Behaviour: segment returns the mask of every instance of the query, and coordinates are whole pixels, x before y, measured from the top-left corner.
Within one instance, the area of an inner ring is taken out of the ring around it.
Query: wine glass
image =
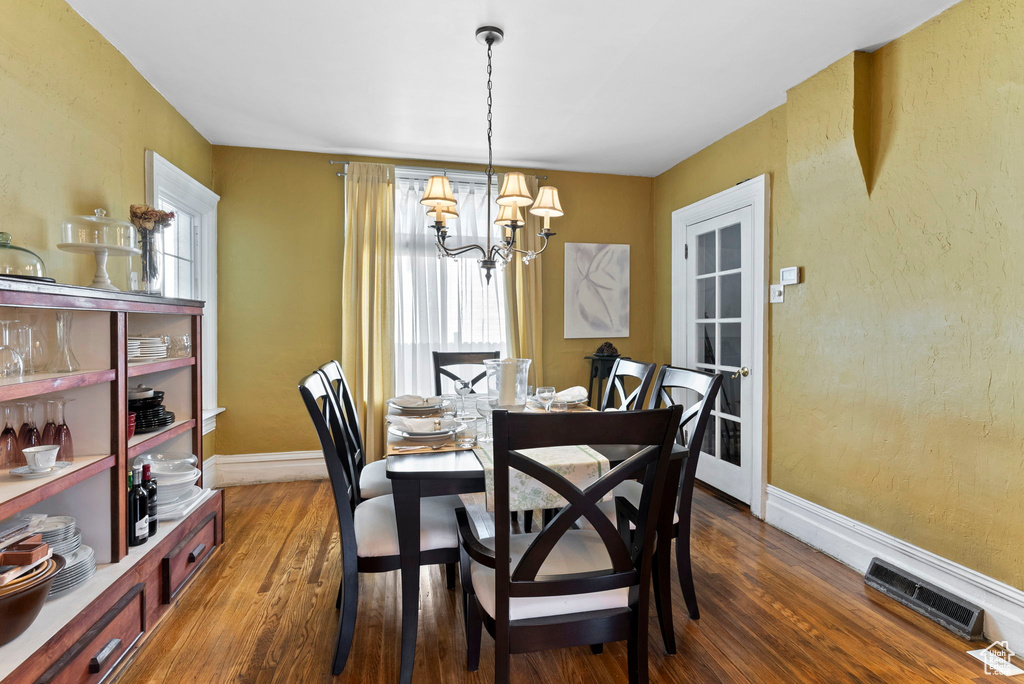
[[[544,408],[546,412],[550,411],[551,404],[554,400],[556,391],[555,387],[550,387],[546,386],[544,387],[538,387],[536,396]]]
[[[485,427],[484,434],[478,437],[478,441],[488,443],[493,442],[493,430],[491,420],[492,414],[497,401],[487,396],[477,398],[476,405],[477,410],[484,419]]]
[[[44,403],[45,424],[41,436],[41,445],[57,445],[57,404],[56,400],[49,400]]]
[[[2,331],[2,344],[0,344],[0,378],[9,378],[18,380],[22,379],[24,372],[24,365],[22,357],[11,344],[10,332],[10,325],[18,322],[15,320],[0,320],[0,331]]]
[[[3,421],[3,429],[0,433],[0,465],[7,467],[13,467],[26,466],[27,462],[22,453],[18,444],[17,433],[14,426],[16,419],[15,407],[5,403],[2,407]]]
[[[23,450],[28,447],[40,445],[40,434],[35,421],[34,404],[25,402],[17,404],[22,410],[23,422],[19,431],[18,436],[19,447]]]
[[[456,380],[456,393],[461,399],[461,413],[467,413],[466,402],[466,398],[472,391],[471,383],[460,379],[461,380]]]
[[[61,460],[67,462],[73,462],[74,458],[74,450],[71,432],[67,424],[65,414],[66,405],[75,399],[68,399],[60,398],[56,401],[57,409],[56,416],[57,430],[55,443],[60,447],[58,455]]]

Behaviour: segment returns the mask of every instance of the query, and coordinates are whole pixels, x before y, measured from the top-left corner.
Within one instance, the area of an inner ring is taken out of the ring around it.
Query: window
[[[427,208],[419,203],[427,180],[435,172],[425,169],[398,168],[396,172],[394,265],[395,271],[395,384],[397,390],[426,396],[434,394],[433,351],[500,351],[503,357],[508,349],[504,274],[499,268],[488,285],[479,264],[479,253],[474,251],[456,259],[438,258],[434,232],[428,225]],[[460,218],[449,222],[449,245],[486,244],[489,228],[495,237],[499,233],[487,222],[487,202],[492,202],[492,222],[495,216],[497,189],[492,183],[491,196],[487,196],[486,176],[482,173],[461,172],[450,176]]]
[[[153,151],[146,150],[147,202],[152,206],[175,213],[175,219],[163,232],[164,257],[163,266],[164,292],[167,297],[203,300],[207,303],[204,307],[202,345],[204,411],[203,412],[204,434],[215,428],[215,415],[221,411],[217,405],[217,207],[220,197]]]

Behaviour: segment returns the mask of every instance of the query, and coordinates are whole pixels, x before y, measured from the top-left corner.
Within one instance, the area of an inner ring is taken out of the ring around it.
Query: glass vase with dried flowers
[[[171,224],[175,216],[174,212],[163,211],[144,204],[130,206],[130,221],[139,231],[139,240],[141,267],[140,280],[137,291],[159,295],[163,295],[163,276],[162,272],[163,252],[163,229]]]

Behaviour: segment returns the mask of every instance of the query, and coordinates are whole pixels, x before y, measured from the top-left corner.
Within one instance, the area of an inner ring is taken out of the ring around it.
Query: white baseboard
[[[1024,591],[1001,582],[821,506],[769,485],[767,489],[767,500],[765,521],[862,573],[866,572],[873,557],[880,557],[913,574],[948,590],[983,608],[985,612],[985,637],[991,641],[1006,640],[1016,652],[1024,652]]]
[[[317,451],[224,455],[220,454],[214,456],[215,464],[214,477],[217,487],[223,487],[252,484],[301,480],[326,479],[328,475],[322,452]]]
[[[204,487],[213,489],[218,487],[217,476],[217,455],[212,456],[204,459],[202,465],[202,478]]]

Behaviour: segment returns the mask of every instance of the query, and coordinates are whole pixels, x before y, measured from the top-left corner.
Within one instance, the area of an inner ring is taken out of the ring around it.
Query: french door
[[[753,207],[747,206],[685,226],[683,264],[673,266],[674,276],[684,278],[685,320],[674,320],[674,333],[685,337],[685,366],[723,375],[723,381],[704,438],[696,476],[702,481],[746,503],[751,503],[753,470],[751,438],[753,423],[751,374],[762,371],[753,362],[753,320],[755,287],[753,273]]]

